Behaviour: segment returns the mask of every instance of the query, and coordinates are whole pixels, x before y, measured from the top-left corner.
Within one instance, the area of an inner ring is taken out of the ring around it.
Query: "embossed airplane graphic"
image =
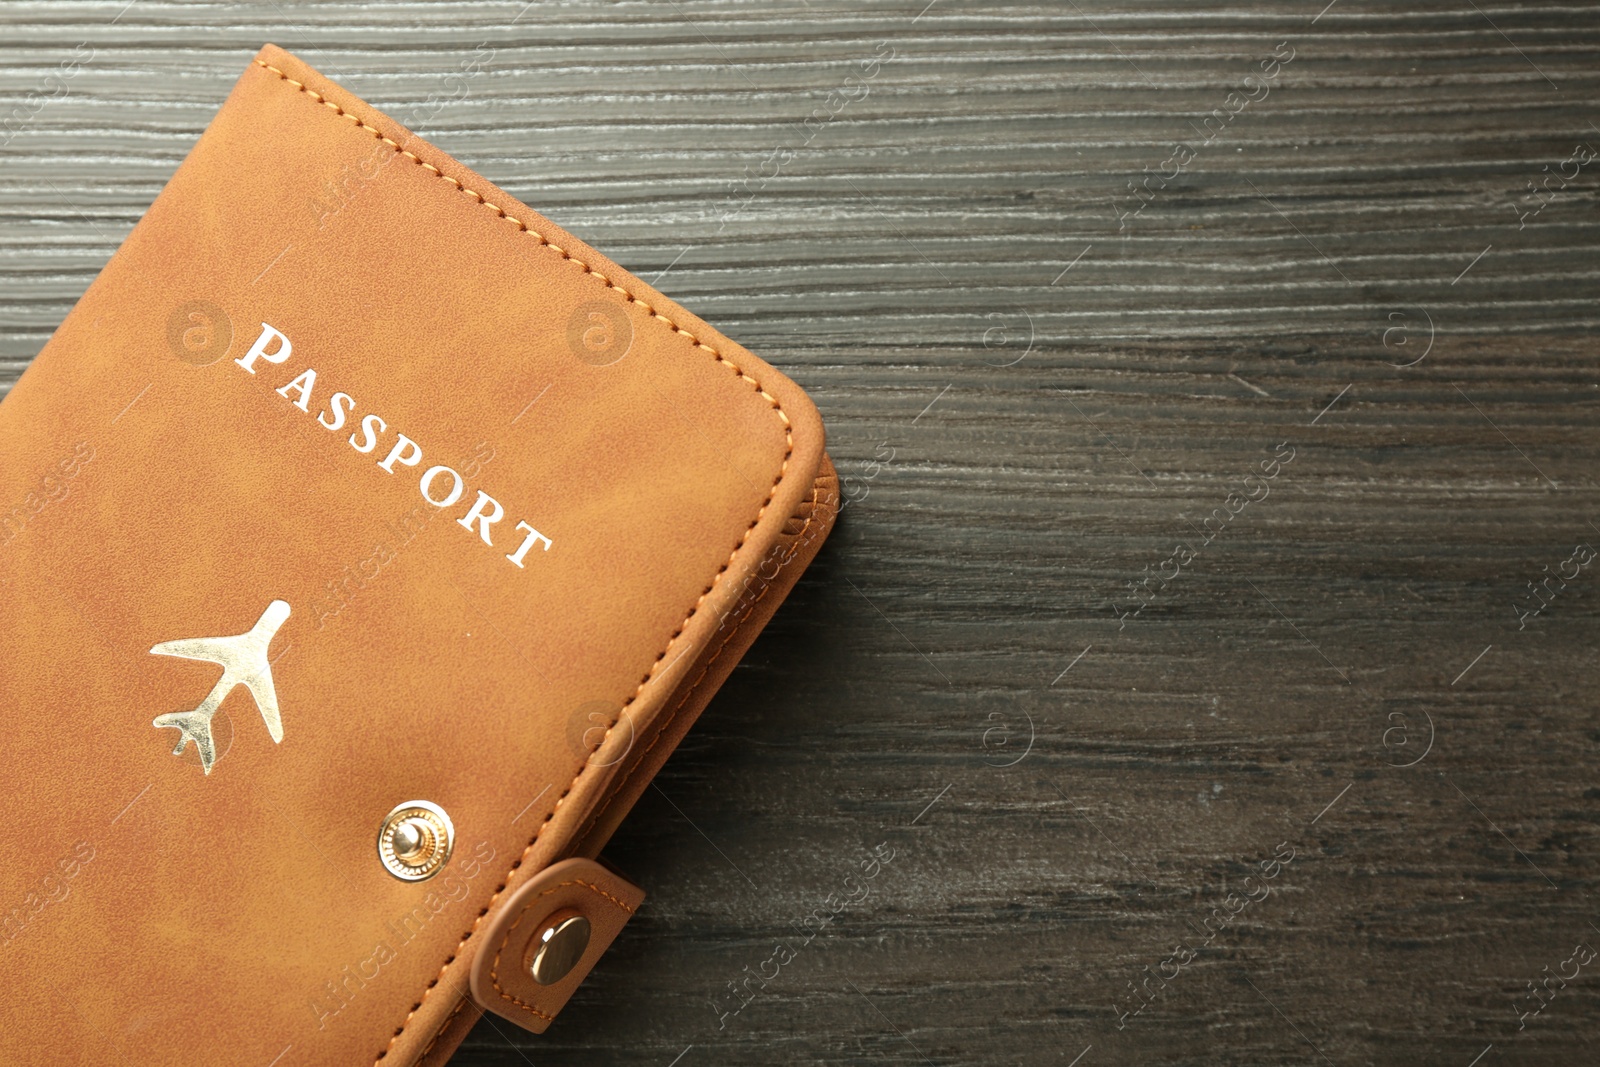
[[[173,754],[181,754],[191,740],[196,744],[204,773],[208,775],[217,758],[211,727],[211,719],[227,695],[239,684],[247,687],[263,717],[274,743],[282,742],[283,730],[268,655],[269,646],[278,629],[291,613],[290,604],[274,599],[250,631],[234,636],[174,640],[154,645],[150,653],[215,663],[223,667],[223,674],[201,704],[195,710],[158,715],[152,722],[156,728],[176,728],[181,733]]]

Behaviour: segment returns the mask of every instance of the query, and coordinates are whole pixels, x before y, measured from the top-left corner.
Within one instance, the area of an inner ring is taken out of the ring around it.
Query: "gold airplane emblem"
[[[152,722],[156,728],[176,728],[181,735],[172,753],[181,754],[191,740],[196,744],[204,773],[208,775],[217,758],[210,722],[225,698],[236,686],[243,685],[249,690],[275,743],[282,742],[283,730],[268,655],[269,646],[278,629],[291,613],[290,604],[281,600],[273,600],[249,632],[234,636],[174,640],[154,645],[150,653],[215,663],[223,668],[223,674],[201,704],[195,710],[158,715]]]

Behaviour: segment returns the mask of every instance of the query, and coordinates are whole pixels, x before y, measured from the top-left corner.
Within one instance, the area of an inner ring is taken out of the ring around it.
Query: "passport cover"
[[[282,50],[268,45],[247,69],[197,146],[0,407],[0,706],[11,858],[0,871],[0,1026],[6,1063],[410,1063],[441,1061],[480,1012],[468,982],[488,924],[508,927],[505,903],[558,861],[592,858],[827,535],[839,502],[818,413],[798,387],[727,337]],[[374,843],[387,812],[412,799],[437,805],[454,825],[454,850],[436,877],[410,882],[391,874]]]

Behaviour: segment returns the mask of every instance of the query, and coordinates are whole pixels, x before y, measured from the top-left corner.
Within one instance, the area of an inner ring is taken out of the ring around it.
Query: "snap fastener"
[[[479,945],[469,965],[468,983],[475,1005],[534,1033],[544,1033],[644,900],[645,892],[596,860],[576,857],[556,862],[531,874],[491,905],[473,939]]]
[[[377,850],[381,861],[391,875],[405,881],[420,881],[428,879],[442,869],[452,853],[454,831],[452,822],[442,808],[428,801],[414,800],[399,804],[383,819],[377,838]]]
[[[530,942],[532,957],[528,970],[535,981],[542,985],[552,985],[566,977],[582,958],[589,944],[591,931],[590,922],[582,915],[569,910],[559,912],[547,919],[539,936]]]

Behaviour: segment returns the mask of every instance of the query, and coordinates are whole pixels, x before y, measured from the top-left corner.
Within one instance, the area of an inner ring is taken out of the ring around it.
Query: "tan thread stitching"
[[[552,1021],[554,1017],[508,993],[500,986],[498,979],[498,967],[501,956],[512,935],[527,917],[533,914],[532,902],[567,886],[580,885],[614,904],[630,915],[634,913],[634,908],[592,883],[579,879],[572,879],[543,890],[525,903],[523,912],[507,929],[495,953],[490,970],[491,984],[501,998],[521,1007],[543,1020]]]
[[[470,1001],[470,997],[463,995],[458,1001],[456,1006],[450,1013],[433,1036],[429,1043],[418,1056],[418,1062],[425,1061],[447,1029]]]
[[[671,724],[693,696],[701,683],[739,631],[736,625],[706,662],[699,675],[689,684],[682,697],[661,723],[649,745],[643,750],[623,781],[616,784],[612,791],[613,796],[624,793],[644,767],[649,754],[664,737]],[[806,534],[816,520],[819,510],[819,485],[814,483],[812,489],[812,508],[800,531],[794,537],[794,544],[804,543]],[[581,839],[590,832],[606,814],[605,808],[595,814],[577,837]],[[777,582],[767,581],[748,609],[752,612]]]
[[[639,697],[674,644],[746,543],[749,535],[767,511],[785,477],[794,448],[793,427],[780,402],[763,388],[758,380],[745,373],[739,366],[634,295],[528,226],[459,181],[426,162],[316,91],[262,60],[257,59],[253,62],[340,117],[367,131],[398,153],[488,208],[546,247],[578,267],[685,338],[694,346],[710,353],[716,361],[729,367],[739,378],[748,383],[770,404],[783,425],[786,439],[786,450],[780,470],[766,499],[734,547],[727,561],[721,566],[648,670],[633,694],[623,704],[618,718]],[[375,1058],[374,1067],[388,1055],[430,993],[439,983],[505,888],[506,882],[502,882],[432,981],[428,983],[420,1000],[414,1004],[388,1044]],[[540,824],[521,855],[512,865],[506,876],[507,882],[533,849],[543,829],[553,818],[561,803],[571,792],[590,764],[585,760],[550,812]],[[604,744],[615,727],[615,721],[599,744]]]
[[[472,198],[558,254],[621,295],[698,347],[710,353],[717,362],[725,364],[741,379],[751,384],[772,407],[784,425],[788,449],[792,453],[793,443],[792,426],[779,401],[764,390],[758,380],[748,375],[736,364],[652,307],[561,247],[554,244],[523,222],[452,177],[444,173],[315,91],[263,60],[255,59],[254,64],[267,70],[341,117],[349,120],[357,127],[367,131],[395,151]]]

